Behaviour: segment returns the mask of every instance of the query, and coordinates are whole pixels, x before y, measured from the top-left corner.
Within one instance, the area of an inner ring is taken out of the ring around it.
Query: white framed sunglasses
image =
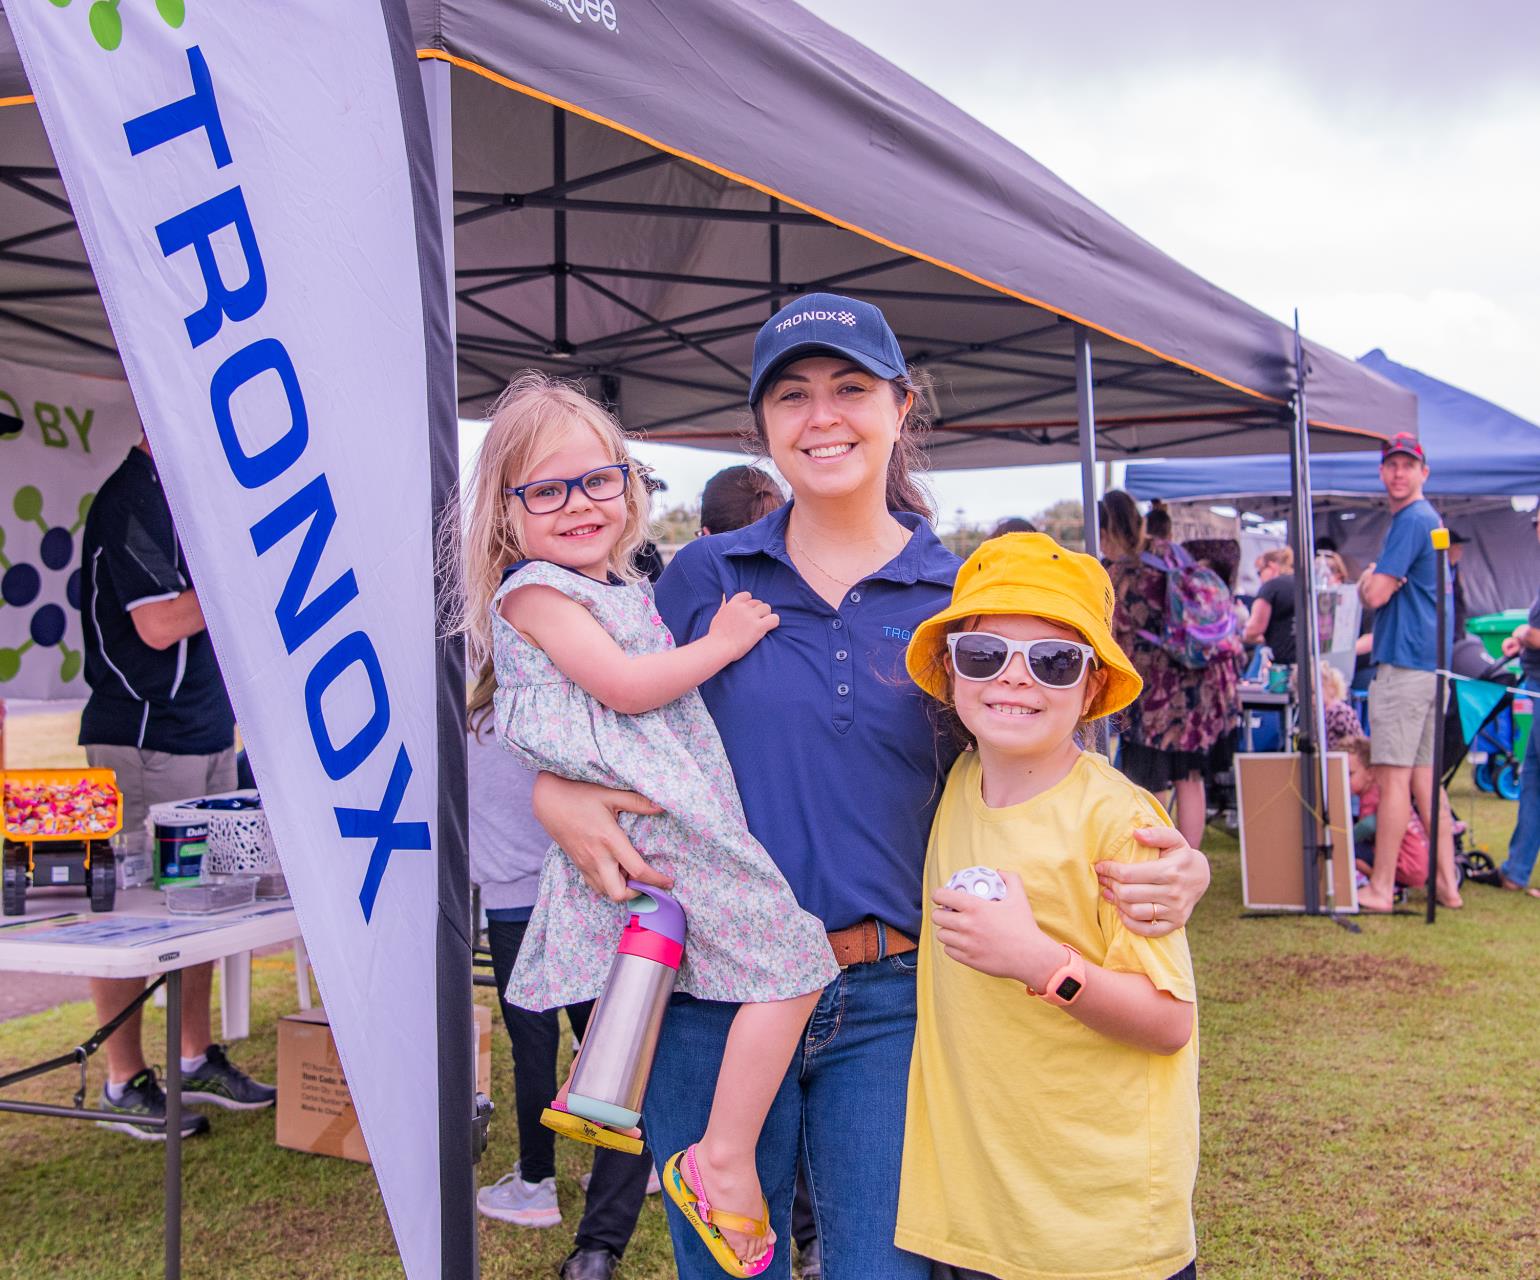
[[[988,681],[996,678],[1006,669],[1013,655],[1020,652],[1033,679],[1041,686],[1058,689],[1069,689],[1078,686],[1096,662],[1094,648],[1086,644],[1058,638],[1043,638],[1026,641],[1013,640],[984,631],[964,631],[950,634],[947,638],[954,673],[960,678],[975,681]]]

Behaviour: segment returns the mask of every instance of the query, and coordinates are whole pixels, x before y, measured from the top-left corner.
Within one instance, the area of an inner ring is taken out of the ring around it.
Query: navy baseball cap
[[[761,327],[755,339],[749,401],[756,404],[770,376],[792,358],[822,353],[846,356],[873,375],[885,379],[902,378],[907,366],[896,338],[880,309],[868,303],[831,293],[813,293],[799,297],[781,309]]]
[[[1401,432],[1396,434],[1382,444],[1382,461],[1394,454],[1400,453],[1405,454],[1426,465],[1426,457],[1423,449],[1416,437],[1408,432]]]

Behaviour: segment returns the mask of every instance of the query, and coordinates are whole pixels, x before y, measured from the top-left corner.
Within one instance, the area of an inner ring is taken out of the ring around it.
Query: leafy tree
[[[1074,499],[1062,499],[1030,518],[1039,530],[1050,535],[1063,546],[1077,550],[1084,550],[1085,541],[1084,515],[1081,501]]]

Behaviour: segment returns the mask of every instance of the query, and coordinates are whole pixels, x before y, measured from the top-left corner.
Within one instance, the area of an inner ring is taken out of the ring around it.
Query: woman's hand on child
[[[1162,937],[1184,926],[1210,884],[1209,862],[1201,852],[1191,847],[1174,827],[1158,826],[1134,830],[1137,842],[1164,851],[1156,860],[1134,863],[1101,861],[1094,866],[1102,887],[1103,897],[1114,904],[1128,930],[1146,937]]]
[[[723,602],[709,626],[709,635],[731,654],[731,661],[746,655],[762,637],[779,625],[779,618],[767,604],[754,598],[748,591],[741,591]]]
[[[663,810],[636,792],[614,790],[541,772],[537,777],[532,795],[532,809],[538,821],[576,867],[588,887],[614,901],[623,902],[633,896],[625,881],[632,879],[667,890],[673,888],[672,878],[652,868],[631,843],[616,821],[619,812],[655,815]]]
[[[939,889],[931,895],[938,908],[932,914],[935,936],[949,958],[987,975],[1015,980],[1039,989],[1064,961],[1064,947],[1044,934],[1038,925],[1021,881],[1014,872],[1003,870],[999,873],[1007,888],[1003,900],[986,900],[963,890]]]

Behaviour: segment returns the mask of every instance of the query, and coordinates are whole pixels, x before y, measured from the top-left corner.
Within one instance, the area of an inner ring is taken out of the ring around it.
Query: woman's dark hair
[[[1172,520],[1170,512],[1163,504],[1155,502],[1145,519],[1145,528],[1148,538],[1155,539],[1169,540],[1172,529]]]
[[[723,469],[709,479],[702,492],[700,515],[701,532],[713,534],[733,531],[756,521],[783,505],[786,499],[772,476],[757,467],[741,465]]]
[[[1021,517],[1010,517],[1000,520],[990,533],[990,538],[1000,537],[1010,533],[1034,533],[1039,531],[1036,525],[1031,521]]]
[[[1100,530],[1117,540],[1127,553],[1138,553],[1142,548],[1144,540],[1144,523],[1134,499],[1125,490],[1113,489],[1107,492],[1098,504],[1098,517]]]
[[[886,481],[886,504],[889,510],[915,514],[930,522],[935,519],[934,501],[919,477],[926,467],[922,444],[930,423],[927,394],[933,384],[928,373],[910,366],[903,377],[887,380],[896,402],[901,408],[906,397],[912,397],[910,407],[900,424],[900,431],[889,463]],[[749,443],[752,450],[761,456],[768,455],[768,444],[763,415],[762,396],[751,406],[753,422]]]
[[[1182,545],[1194,559],[1207,565],[1220,576],[1231,590],[1235,588],[1241,554],[1239,540],[1231,538],[1206,538],[1189,540]]]

